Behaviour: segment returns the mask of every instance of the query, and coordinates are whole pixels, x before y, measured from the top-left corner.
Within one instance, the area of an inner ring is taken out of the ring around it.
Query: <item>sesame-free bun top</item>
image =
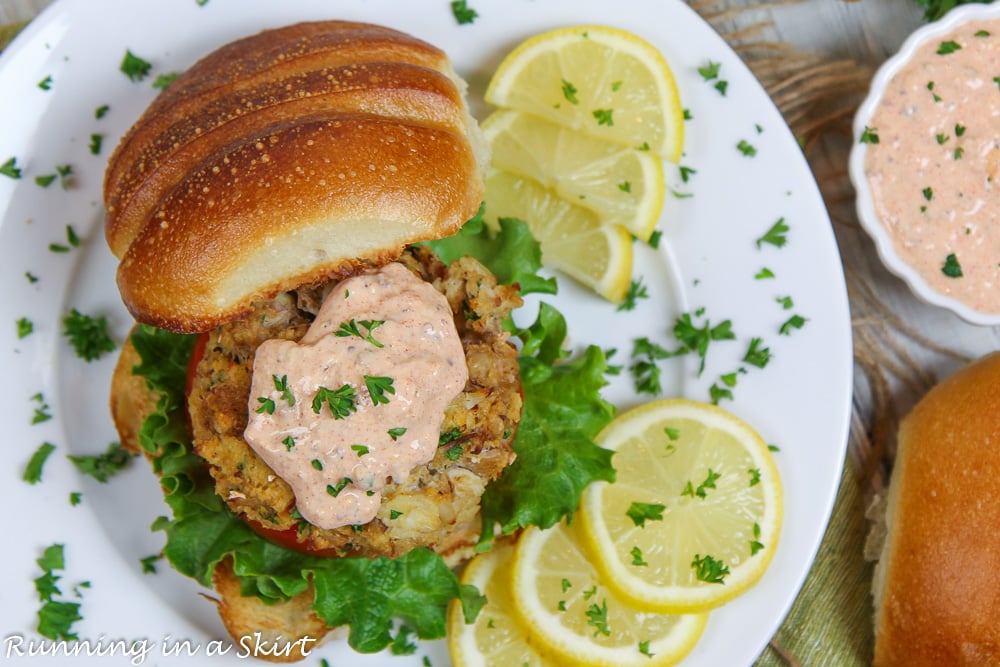
[[[1000,665],[1000,588],[997,584],[1000,566],[1000,355],[997,351],[967,365],[927,393],[901,423],[885,518],[886,541],[874,575],[873,594],[876,609],[874,667],[912,667],[954,665]]]
[[[201,332],[250,312],[255,301],[301,285],[329,280],[396,259],[407,244],[451,235],[478,210],[483,197],[484,144],[464,101],[464,85],[441,50],[403,33],[370,24],[325,21],[268,30],[223,46],[193,65],[160,94],[120,142],[110,160],[105,178],[106,238],[119,263],[117,281],[124,303],[138,321],[179,332]]]

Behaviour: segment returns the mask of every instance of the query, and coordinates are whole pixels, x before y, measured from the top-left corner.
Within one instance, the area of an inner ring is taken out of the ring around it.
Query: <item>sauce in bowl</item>
[[[969,21],[944,35],[927,40],[890,79],[861,139],[868,144],[863,168],[877,217],[884,227],[898,256],[921,276],[932,290],[950,297],[981,313],[1000,313],[1000,137],[1000,19]]]

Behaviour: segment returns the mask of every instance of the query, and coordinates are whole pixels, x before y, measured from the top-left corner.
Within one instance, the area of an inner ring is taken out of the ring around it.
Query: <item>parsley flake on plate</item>
[[[33,454],[25,468],[22,479],[30,484],[35,484],[41,481],[44,464],[55,449],[55,446],[47,442],[43,442]]]
[[[152,67],[151,63],[136,55],[130,49],[126,49],[126,52],[120,65],[119,70],[128,77],[131,81],[136,82],[140,81],[148,75]]]
[[[79,357],[88,362],[99,359],[106,353],[110,353],[116,349],[116,345],[108,331],[108,323],[105,316],[93,316],[82,313],[73,307],[69,315],[63,318],[64,334]]]
[[[450,5],[454,18],[459,25],[464,25],[473,23],[478,16],[478,12],[472,8],[469,7],[466,0],[453,0]]]

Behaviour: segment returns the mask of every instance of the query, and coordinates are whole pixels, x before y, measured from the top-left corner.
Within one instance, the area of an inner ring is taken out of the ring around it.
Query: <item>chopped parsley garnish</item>
[[[769,348],[763,346],[762,338],[756,337],[751,339],[747,351],[743,357],[743,361],[758,368],[764,368],[770,360],[770,352]]]
[[[126,48],[126,52],[120,65],[119,70],[127,76],[131,81],[135,82],[140,81],[148,75],[152,67],[151,63],[136,55]]]
[[[768,230],[764,235],[756,239],[756,245],[759,250],[765,242],[778,248],[783,247],[787,242],[787,234],[790,228],[785,222],[783,217],[777,220]]]
[[[806,318],[796,314],[787,320],[780,326],[779,331],[780,335],[789,335],[793,329],[801,329],[807,321]]]
[[[679,429],[669,427],[665,427],[664,432],[667,436],[669,440],[674,441],[680,438],[680,433]]]
[[[706,319],[703,325],[699,327],[694,324],[691,313],[685,313],[678,317],[672,330],[676,338],[683,346],[677,353],[695,352],[700,359],[699,374],[704,370],[706,360],[707,350],[711,341],[732,340],[735,336],[731,329],[731,320],[725,320],[714,326]],[[702,311],[698,310],[695,315],[700,316]]]
[[[707,65],[697,68],[698,73],[700,74],[705,81],[709,81],[718,78],[721,66],[721,63],[717,63],[710,60]]]
[[[933,189],[930,187],[926,187],[921,191],[926,201],[931,201],[933,197]]]
[[[446,450],[445,451],[445,456],[451,461],[457,461],[461,456],[463,452],[463,448],[460,444],[456,444]]]
[[[759,468],[753,468],[747,470],[750,477],[749,484],[750,487],[754,486],[760,483],[761,475]]]
[[[102,105],[95,109],[95,114],[94,112],[95,119],[101,119],[107,114],[110,109],[110,105]]]
[[[629,368],[633,378],[636,391],[640,393],[646,393],[654,395],[661,393],[662,387],[660,382],[661,370],[656,361],[670,357],[675,355],[658,344],[651,341],[647,337],[634,339],[632,356],[635,360]]]
[[[626,193],[631,193],[631,182],[627,180],[618,184],[618,189]]]
[[[22,480],[31,484],[35,484],[41,481],[43,468],[46,461],[51,454],[55,450],[55,446],[47,442],[43,442],[33,454],[28,463],[22,476]]]
[[[939,55],[949,55],[961,49],[961,45],[951,39],[947,41],[941,42],[936,52]]]
[[[439,436],[439,441],[438,446],[441,447],[451,443],[458,439],[462,434],[462,430],[458,426],[450,428],[448,431],[442,432]]]
[[[389,516],[389,518],[393,520],[396,519],[404,514],[402,511],[394,509],[390,509]]]
[[[57,174],[45,174],[43,175],[39,175],[35,177],[34,182],[41,187],[46,188],[54,182],[57,177]]]
[[[607,636],[611,634],[607,616],[607,601],[605,599],[601,601],[601,605],[594,603],[587,608],[585,612],[587,619],[587,624],[595,628],[594,635],[603,634]]]
[[[268,397],[258,397],[257,400],[261,405],[254,411],[259,414],[266,414],[270,415],[274,413],[276,408],[276,404],[274,400]]]
[[[879,139],[878,130],[875,128],[871,128],[865,125],[860,137],[860,143],[871,144],[879,144]]]
[[[143,574],[157,574],[156,564],[163,556],[160,554],[153,554],[140,559],[141,570]]]
[[[91,154],[96,155],[100,154],[102,146],[103,138],[103,134],[94,133],[90,135],[89,150]]]
[[[378,348],[384,347],[384,345],[373,337],[374,330],[386,322],[383,320],[364,320],[358,321],[351,319],[350,321],[341,323],[339,329],[334,334],[339,337],[355,336],[363,339]],[[359,328],[359,325],[367,330],[367,334],[362,334]]]
[[[988,37],[992,34],[990,32],[984,29],[982,29],[977,31],[974,35],[976,37]]]
[[[166,88],[179,76],[178,72],[167,73],[159,74],[152,83],[152,88],[162,90]]]
[[[103,454],[93,455],[67,456],[81,474],[88,475],[101,483],[105,483],[113,476],[125,468],[134,455],[119,443],[111,442]]]
[[[369,453],[369,447],[359,444],[354,444],[356,445],[351,445],[351,449],[357,453],[359,457],[363,456]]]
[[[327,490],[328,494],[336,498],[342,490],[349,484],[353,482],[349,477],[344,477],[335,485],[327,485]]]
[[[561,88],[563,96],[566,100],[573,104],[578,104],[579,102],[576,96],[578,90],[572,83],[564,79],[563,78]]]
[[[644,527],[646,520],[663,520],[663,510],[667,508],[664,504],[646,503],[634,501],[626,511],[626,515],[630,518],[637,527]]]
[[[30,398],[39,405],[35,408],[31,423],[32,425],[45,422],[51,419],[52,415],[48,412],[50,408],[46,402],[42,393],[37,393]]]
[[[753,157],[757,154],[757,149],[751,144],[745,140],[740,140],[737,145],[737,149],[746,157]]]
[[[281,442],[285,445],[286,451],[290,451],[294,448],[295,444],[294,438],[289,435],[284,438]]]
[[[71,492],[69,495],[69,499],[70,505],[74,507],[79,505],[82,501],[82,492]]]
[[[691,175],[698,173],[695,169],[689,167],[683,166],[679,166],[680,175],[682,182],[687,183]]]
[[[727,92],[728,86],[728,80],[720,80],[715,83],[713,87],[723,96],[725,96]]]
[[[966,127],[960,124],[956,124],[954,128],[955,134],[957,138],[963,136],[966,130]]]
[[[15,321],[18,339],[22,339],[33,333],[33,322],[24,316]]]
[[[53,80],[51,75],[48,75],[37,84],[40,89],[46,91],[51,90]]]
[[[692,120],[694,118],[690,110],[690,109],[685,108],[684,110],[683,108],[683,120],[687,121]]]
[[[324,466],[321,460],[317,459],[311,459],[311,465],[315,470],[320,471],[324,470]]]
[[[729,568],[722,561],[714,559],[710,554],[703,557],[696,554],[690,565],[695,569],[695,577],[700,581],[708,583],[724,584],[724,579],[729,573]]]
[[[63,544],[53,544],[45,549],[43,556],[35,561],[42,570],[42,575],[34,580],[36,591],[43,606],[38,611],[38,622],[37,631],[43,636],[53,640],[77,640],[78,636],[72,632],[72,624],[83,619],[79,612],[81,604],[77,602],[70,602],[53,599],[63,593],[56,584],[62,577],[55,572],[65,570],[64,549]],[[77,588],[89,587],[89,583],[83,582]]]
[[[953,157],[956,161],[957,160],[961,159],[964,153],[964,148],[962,147],[956,147],[953,153]]]
[[[394,395],[396,393],[393,384],[393,379],[385,376],[373,376],[363,375],[365,383],[374,406],[389,403],[389,398],[385,395],[386,393]]]
[[[281,394],[281,398],[291,407],[295,405],[295,398],[291,390],[288,385],[288,380],[287,375],[283,375],[279,378],[275,373],[272,377],[275,388]]]
[[[110,353],[116,349],[116,345],[108,331],[108,322],[104,315],[96,317],[82,313],[74,307],[68,316],[63,318],[64,333],[78,356],[88,362],[98,359],[106,353]]]
[[[16,157],[11,157],[0,166],[0,175],[3,175],[13,179],[20,179],[22,174],[21,169],[16,166]]]
[[[614,126],[613,115],[613,109],[595,109],[592,113],[598,124],[604,126]]]
[[[394,442],[400,437],[406,433],[407,428],[403,427],[396,427],[394,428],[388,429],[387,433]]]
[[[315,414],[320,414],[324,401],[328,406],[335,419],[344,419],[357,410],[356,405],[357,394],[353,387],[348,384],[345,384],[334,390],[321,386],[312,402],[312,408]]]
[[[478,13],[473,9],[468,6],[466,0],[453,0],[451,3],[451,9],[454,17],[459,25],[472,24],[478,17]]]
[[[620,312],[633,310],[636,307],[638,299],[648,299],[649,297],[646,286],[642,283],[644,282],[641,276],[636,280],[631,281],[624,299],[618,306],[616,310]]]
[[[789,296],[782,297],[776,297],[776,302],[785,310],[791,309],[794,305],[792,298]]]
[[[950,137],[949,136],[944,134],[939,133],[937,134],[936,135],[936,140],[939,145],[942,145],[947,142]]]
[[[764,549],[764,545],[759,540],[761,532],[759,524],[755,522],[753,528],[753,535],[754,539],[750,541],[751,556],[756,555],[760,550]]]
[[[703,499],[707,498],[707,490],[717,488],[715,483],[722,475],[715,472],[709,467],[705,480],[699,484],[697,488],[694,487],[692,482],[688,481],[681,493],[682,496],[687,496],[692,498],[697,497]]]
[[[956,254],[952,253],[946,256],[946,258],[941,270],[943,274],[951,278],[958,278],[964,276]]]
[[[663,234],[662,230],[654,230],[651,234],[647,242],[649,246],[655,249],[658,249]]]
[[[646,656],[651,658],[655,655],[650,650],[650,640],[644,640],[638,642],[638,651],[642,654]]]
[[[633,546],[630,552],[632,559],[631,564],[634,566],[648,566],[648,563],[644,560],[641,549],[637,546]]]
[[[758,280],[763,279],[768,279],[776,277],[772,270],[767,267],[762,267],[753,277]]]

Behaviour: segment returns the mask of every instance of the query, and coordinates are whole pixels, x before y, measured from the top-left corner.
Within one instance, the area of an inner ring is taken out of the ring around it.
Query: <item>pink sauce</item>
[[[878,217],[887,229],[899,256],[925,279],[931,288],[982,312],[1000,312],[1000,185],[997,181],[1000,164],[1000,77],[1000,23],[1000,19],[969,24],[923,45],[889,83],[869,126],[879,142],[867,145],[865,168]]]
[[[315,320],[301,341],[268,340],[256,352],[249,405],[250,420],[244,435],[249,445],[294,491],[298,512],[310,523],[324,529],[368,523],[375,517],[387,479],[402,482],[414,467],[428,462],[436,453],[445,407],[465,386],[469,372],[447,299],[439,292],[397,262],[341,282],[328,293]]]

